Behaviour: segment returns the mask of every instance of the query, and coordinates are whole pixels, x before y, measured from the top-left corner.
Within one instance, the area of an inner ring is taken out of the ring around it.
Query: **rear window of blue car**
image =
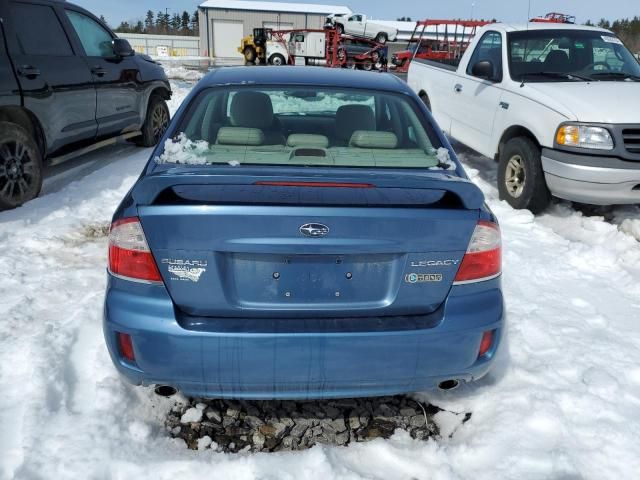
[[[410,97],[404,95],[375,91],[302,87],[280,88],[232,87],[226,88],[219,87],[204,90],[194,98],[181,119],[176,134],[165,143],[163,151],[155,160],[160,163],[208,165],[206,164],[314,166],[452,169],[455,167],[435,134],[432,126]]]

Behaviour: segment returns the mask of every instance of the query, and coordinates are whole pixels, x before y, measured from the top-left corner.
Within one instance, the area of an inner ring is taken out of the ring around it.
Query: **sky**
[[[528,0],[466,0],[442,1],[428,0],[424,1],[408,0],[326,0],[309,0],[305,2],[288,1],[292,3],[323,3],[348,6],[352,10],[378,19],[393,20],[399,17],[408,16],[414,20],[428,18],[471,18],[472,12],[474,18],[495,19],[512,22],[523,22],[528,18]],[[636,0],[531,0],[531,16],[536,16],[553,11],[558,11],[576,16],[579,23],[584,23],[588,19],[596,21],[603,17],[610,20],[640,15],[640,3]],[[71,0],[98,15],[103,15],[113,27],[124,20],[129,21],[142,19],[149,8],[155,12],[168,8],[169,13],[181,13],[184,9],[192,13],[202,1],[199,0]],[[235,0],[227,0],[231,3]]]

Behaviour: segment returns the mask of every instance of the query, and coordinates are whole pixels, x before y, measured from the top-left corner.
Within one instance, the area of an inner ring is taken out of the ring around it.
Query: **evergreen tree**
[[[193,34],[198,35],[199,33],[199,19],[198,12],[197,10],[192,14],[191,21],[191,29],[193,33]]]
[[[166,33],[166,29],[165,16],[163,12],[159,11],[158,11],[156,15],[156,21],[155,25],[156,29],[156,33]]]
[[[172,17],[170,22],[171,32],[173,34],[178,34],[181,26],[181,20],[180,16],[176,13],[174,13]]]
[[[144,23],[145,29],[145,33],[153,33],[155,27],[154,20],[154,14],[151,10],[147,10],[146,17]]]
[[[144,25],[142,21],[140,20],[138,20],[133,28],[133,32],[136,33],[144,33]]]
[[[168,12],[163,15],[163,17],[164,33],[167,34],[170,32],[171,26],[171,17],[169,13]]]
[[[117,32],[124,33],[131,33],[131,27],[129,23],[125,21],[124,21],[120,23],[120,24],[116,29],[115,31]]]
[[[183,34],[189,34],[190,32],[190,27],[189,25],[190,21],[190,17],[187,11],[183,11],[181,18],[181,30]]]

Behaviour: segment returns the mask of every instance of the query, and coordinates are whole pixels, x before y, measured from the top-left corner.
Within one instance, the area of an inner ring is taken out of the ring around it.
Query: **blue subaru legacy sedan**
[[[467,178],[450,145],[421,101],[404,83],[392,75],[317,68],[221,68],[209,74],[190,92],[140,177],[114,214],[109,237],[108,281],[104,312],[104,333],[112,360],[120,373],[135,385],[156,385],[156,391],[209,398],[302,399],[388,395],[438,388],[449,389],[487,374],[495,358],[503,328],[503,299],[501,289],[501,234],[495,217],[485,204],[482,192]]]

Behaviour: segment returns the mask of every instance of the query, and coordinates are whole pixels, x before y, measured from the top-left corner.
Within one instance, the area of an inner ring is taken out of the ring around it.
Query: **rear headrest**
[[[344,105],[339,107],[336,112],[336,118],[335,122],[336,130],[336,136],[344,140],[349,140],[355,130],[375,130],[375,116],[372,108],[366,105],[354,105]]]
[[[269,96],[261,92],[249,91],[239,91],[232,97],[230,108],[230,115],[231,125],[239,127],[258,128],[267,128],[273,125],[273,108],[271,100]]]
[[[358,130],[352,134],[349,144],[351,146],[361,148],[386,149],[395,149],[398,144],[398,138],[393,132],[372,131]]]
[[[259,129],[255,128],[233,127],[221,127],[218,132],[216,143],[222,145],[258,146],[263,144],[265,139],[264,133]]]
[[[323,135],[311,134],[290,134],[287,140],[287,145],[290,147],[299,147],[326,148],[329,146],[329,142],[328,137]]]

